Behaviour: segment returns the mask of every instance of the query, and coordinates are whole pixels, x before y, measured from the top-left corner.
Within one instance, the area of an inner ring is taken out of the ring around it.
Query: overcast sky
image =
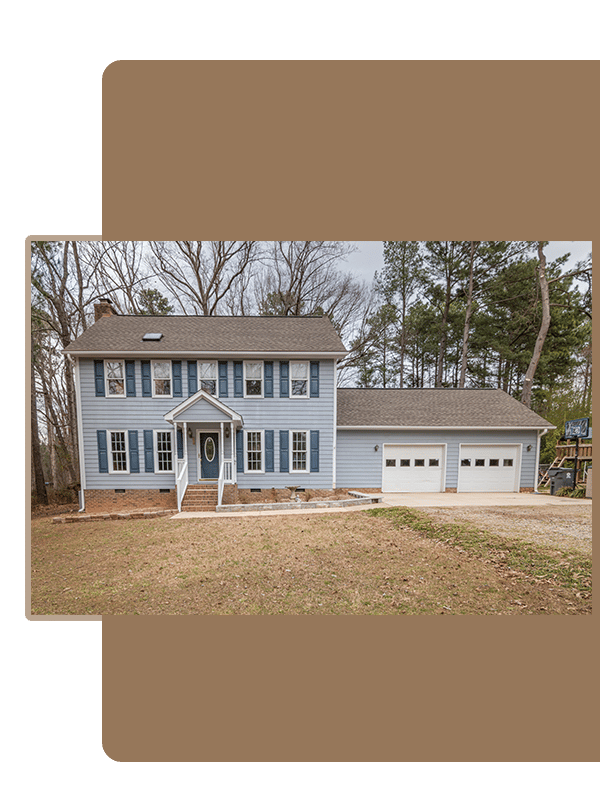
[[[347,258],[346,268],[368,281],[372,281],[375,271],[380,272],[383,266],[383,242],[377,241],[361,241],[352,243],[358,247],[357,251]],[[549,243],[545,250],[547,260],[551,261],[567,253],[571,253],[571,257],[567,265],[569,269],[573,268],[577,262],[583,260],[592,250],[592,241],[582,242],[558,241]]]

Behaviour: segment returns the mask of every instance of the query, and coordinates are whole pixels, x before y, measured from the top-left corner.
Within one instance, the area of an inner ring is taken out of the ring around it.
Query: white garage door
[[[459,455],[459,469],[458,492],[511,492],[518,491],[519,445],[461,445]]]
[[[444,445],[410,445],[386,444],[383,448],[383,475],[382,488],[384,492],[442,492],[444,465]]]

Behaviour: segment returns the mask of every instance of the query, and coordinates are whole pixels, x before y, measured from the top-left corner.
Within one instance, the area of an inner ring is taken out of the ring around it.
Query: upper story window
[[[124,361],[120,360],[105,360],[105,376],[106,386],[105,393],[107,397],[112,396],[125,396],[125,370]]]
[[[171,364],[171,360],[162,360],[158,361],[152,361],[152,392],[155,397],[161,396],[168,397],[172,397],[172,385]]]
[[[308,362],[300,362],[292,361],[290,364],[291,390],[291,397],[308,397],[308,389],[309,367]]]
[[[200,388],[209,394],[217,396],[217,363],[213,361],[208,362],[198,362],[199,380],[199,384]]]
[[[244,362],[244,397],[263,397],[263,361],[249,362]]]

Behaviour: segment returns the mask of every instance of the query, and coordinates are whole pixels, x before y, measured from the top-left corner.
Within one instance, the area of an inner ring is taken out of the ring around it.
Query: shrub
[[[573,496],[573,492],[572,488],[566,487],[562,487],[556,491],[555,496],[562,497],[571,497]]]

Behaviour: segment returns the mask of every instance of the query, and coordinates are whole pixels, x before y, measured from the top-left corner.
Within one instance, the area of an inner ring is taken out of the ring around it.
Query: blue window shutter
[[[184,454],[183,439],[183,432],[181,428],[177,428],[177,458],[182,459]]]
[[[319,397],[319,361],[310,361],[310,397]]]
[[[228,397],[228,361],[219,361],[218,364],[219,395],[219,397]]]
[[[151,368],[150,361],[141,360],[142,382],[142,395],[145,397],[152,397],[151,376]]]
[[[289,473],[289,431],[285,430],[280,430],[280,472]]]
[[[126,395],[134,397],[136,396],[135,373],[135,361],[127,360],[129,361],[125,361],[126,383]]]
[[[129,447],[130,467],[130,473],[140,473],[139,460],[138,437],[138,430],[128,430]]]
[[[151,430],[144,430],[144,447],[145,469],[145,473],[154,472],[153,431]]]
[[[274,430],[265,430],[265,472],[274,472]]]
[[[289,397],[289,361],[280,361],[280,397]]]
[[[108,473],[107,434],[106,430],[97,430],[98,457],[99,465],[99,473]]]
[[[243,397],[243,362],[237,361],[233,361],[234,369],[234,397]]]
[[[104,366],[104,362],[101,360],[95,360],[94,363],[95,387],[95,396],[105,396]]]
[[[182,397],[182,362],[179,360],[172,361],[173,397]]]
[[[273,361],[264,361],[264,397],[273,397]]]
[[[310,472],[319,472],[319,430],[311,430],[310,433],[310,444],[311,448],[310,461]]]
[[[241,429],[236,432],[236,449],[237,471],[239,473],[244,473],[244,454],[243,439],[244,433]]]
[[[197,361],[188,361],[187,364],[188,386],[188,395],[190,396],[194,394],[198,391],[197,376]]]

